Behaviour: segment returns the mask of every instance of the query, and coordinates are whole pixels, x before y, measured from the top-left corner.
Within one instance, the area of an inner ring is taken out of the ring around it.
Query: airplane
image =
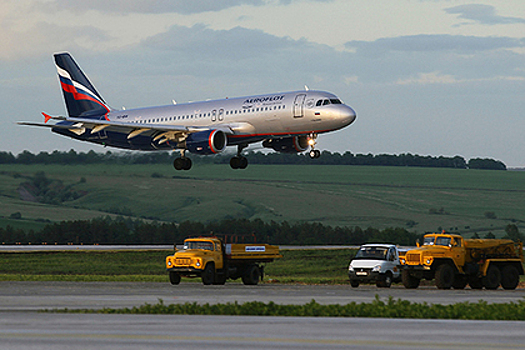
[[[217,154],[225,150],[227,146],[237,146],[237,154],[230,159],[231,169],[246,169],[249,160],[240,153],[250,144],[261,142],[263,147],[270,148],[278,152],[295,153],[307,151],[312,159],[320,157],[320,151],[315,148],[318,134],[339,130],[354,122],[356,114],[352,108],[342,103],[338,97],[328,92],[310,90],[272,93],[261,95],[177,104],[144,108],[115,110],[107,104],[68,52],[53,54],[68,116],[52,116],[43,112],[44,123],[22,122],[17,124],[51,128],[52,132],[79,140],[123,149],[151,151],[156,150],[180,150],[180,157],[175,159],[173,165],[176,170],[189,170],[193,164],[186,152],[203,155]],[[48,124],[49,119],[57,122]]]

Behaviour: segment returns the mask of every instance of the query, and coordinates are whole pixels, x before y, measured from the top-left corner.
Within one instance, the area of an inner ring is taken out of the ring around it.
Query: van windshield
[[[214,250],[213,245],[214,244],[210,242],[194,241],[186,241],[184,244],[184,250],[190,250],[195,249],[204,250],[208,250],[212,251]]]
[[[354,259],[364,259],[383,260],[387,260],[387,257],[388,249],[383,247],[361,247],[357,253]]]

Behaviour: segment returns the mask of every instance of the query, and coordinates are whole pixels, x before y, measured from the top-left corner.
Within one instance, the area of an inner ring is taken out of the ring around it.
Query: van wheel
[[[501,285],[504,289],[508,290],[512,290],[516,289],[516,288],[519,283],[519,273],[515,266],[511,265],[507,265],[502,269],[501,274]]]
[[[452,286],[454,282],[454,269],[449,265],[445,263],[445,264],[440,265],[437,269],[435,275],[436,286],[440,289],[450,289]]]
[[[245,285],[257,285],[260,278],[260,271],[258,267],[259,266],[253,265],[248,267],[242,277],[242,280]]]
[[[380,287],[386,288],[390,288],[390,287],[392,283],[392,274],[389,272],[387,272],[383,278],[382,280],[376,282],[376,286],[382,288]]]
[[[354,288],[355,288],[359,287],[359,283],[360,284],[358,280],[350,280],[350,285]]]
[[[494,290],[498,288],[501,282],[501,273],[500,269],[496,266],[492,264],[491,264],[488,269],[485,277],[483,277],[483,283],[486,289],[490,290]]]
[[[171,284],[173,285],[177,285],[179,284],[181,280],[181,276],[178,273],[174,272],[169,272],[169,279]]]
[[[213,263],[208,263],[205,268],[201,275],[201,278],[204,285],[210,285],[214,282],[215,278],[215,268]]]

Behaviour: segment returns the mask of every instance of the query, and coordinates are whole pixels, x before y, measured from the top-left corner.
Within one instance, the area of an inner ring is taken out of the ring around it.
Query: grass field
[[[129,216],[176,222],[191,220],[207,222],[230,217],[295,222],[319,222],[329,225],[372,227],[376,228],[403,227],[418,232],[434,231],[440,228],[464,233],[467,237],[477,231],[482,237],[490,231],[499,236],[507,224],[514,223],[523,231],[525,227],[525,172],[392,167],[293,165],[250,165],[245,171],[233,171],[226,165],[197,165],[188,172],[177,172],[169,165],[130,165],[97,164],[84,166],[50,165],[3,165],[0,174],[0,227],[11,226],[38,229],[48,220],[53,221],[87,219],[104,215],[125,214]],[[49,179],[60,180],[87,195],[75,200],[56,205],[48,205],[21,200],[18,191],[20,183],[42,170]],[[9,218],[15,213],[21,213],[21,221]],[[496,216],[487,216],[488,211]]]
[[[0,253],[0,281],[113,281],[168,282],[168,275],[165,269],[165,258],[174,252],[167,250],[150,250],[148,251],[69,251],[55,252],[6,252]],[[265,268],[265,282],[270,283],[308,283],[341,284],[348,283],[347,270],[349,262],[356,252],[348,249],[337,249],[335,250],[287,250],[281,251],[283,258],[267,264]],[[200,279],[184,279],[185,282],[193,281],[200,283]]]

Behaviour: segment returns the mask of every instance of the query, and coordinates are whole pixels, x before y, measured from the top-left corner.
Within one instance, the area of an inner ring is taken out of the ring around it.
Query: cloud
[[[445,9],[445,12],[451,14],[457,14],[459,18],[470,20],[478,23],[484,25],[513,24],[525,24],[525,19],[517,17],[510,17],[500,16],[496,14],[495,7],[489,5],[477,4],[467,4]],[[470,23],[463,23],[459,25],[465,25]]]
[[[158,14],[167,13],[192,14],[206,12],[215,12],[242,5],[257,6],[270,5],[268,4],[288,5],[293,2],[304,1],[306,0],[202,0],[159,0],[155,1],[147,0],[117,0],[113,1],[99,0],[92,0],[88,1],[82,0],[55,0],[47,3],[36,5],[41,9],[45,9],[51,11],[65,10],[75,12],[82,12],[90,10],[94,10],[102,12],[118,14],[140,13],[147,14]],[[330,2],[334,0],[310,0],[321,2]]]

